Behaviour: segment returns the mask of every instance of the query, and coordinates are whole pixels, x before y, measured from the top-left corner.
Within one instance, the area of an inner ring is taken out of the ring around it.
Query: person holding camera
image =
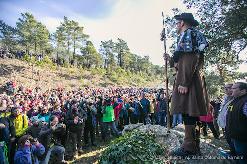
[[[45,158],[42,162],[42,163],[47,164],[49,162],[51,155],[55,156],[57,160],[57,162],[62,163],[66,163],[64,160],[65,148],[62,146],[61,141],[62,140],[61,136],[63,136],[66,131],[66,126],[63,124],[59,123],[58,118],[54,115],[50,117],[50,123],[47,125],[43,126],[43,127],[40,132],[39,135],[40,142],[45,146],[46,150],[46,154]]]
[[[15,154],[14,159],[14,163],[17,164],[39,164],[39,162],[38,157],[39,157],[45,153],[45,148],[38,140],[33,138],[29,135],[25,135],[21,137],[18,142],[18,149]]]
[[[81,139],[83,131],[84,125],[85,125],[86,113],[83,109],[79,108],[77,104],[77,99],[76,101],[75,99],[71,101],[70,106],[71,106],[68,111],[65,118],[67,126],[67,132],[70,140],[71,138],[72,142],[72,152],[73,150],[72,156],[75,156],[77,153],[77,149],[79,154],[80,153],[84,152],[82,150],[82,143]]]

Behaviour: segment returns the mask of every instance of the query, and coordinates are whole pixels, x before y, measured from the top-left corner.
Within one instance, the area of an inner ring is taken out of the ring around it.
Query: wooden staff
[[[171,128],[170,122],[171,118],[170,117],[169,102],[169,93],[168,86],[169,82],[168,73],[168,59],[166,56],[165,61],[165,82],[166,90],[167,108],[167,127],[169,132]],[[166,35],[165,20],[163,12],[162,11],[163,26],[162,39],[164,44],[164,48],[165,54],[167,53],[166,48]]]

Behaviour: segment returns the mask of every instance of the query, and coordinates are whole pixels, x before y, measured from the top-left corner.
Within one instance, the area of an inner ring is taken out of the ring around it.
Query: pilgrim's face
[[[176,20],[176,25],[177,33],[180,34],[181,34],[183,25],[185,23],[181,20]]]

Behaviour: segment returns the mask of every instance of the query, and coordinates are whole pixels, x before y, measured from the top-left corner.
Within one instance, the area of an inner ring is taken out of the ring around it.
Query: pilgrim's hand
[[[74,124],[77,124],[79,120],[78,116],[77,115],[74,119]]]
[[[179,85],[178,88],[178,92],[182,94],[187,94],[188,92],[188,87],[186,87]]]
[[[168,53],[164,53],[163,56],[164,60],[170,60],[170,55]]]

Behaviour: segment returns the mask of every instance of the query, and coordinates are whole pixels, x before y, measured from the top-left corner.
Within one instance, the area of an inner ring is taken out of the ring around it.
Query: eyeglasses
[[[177,21],[179,22],[176,22],[176,25],[181,24],[181,21]]]

